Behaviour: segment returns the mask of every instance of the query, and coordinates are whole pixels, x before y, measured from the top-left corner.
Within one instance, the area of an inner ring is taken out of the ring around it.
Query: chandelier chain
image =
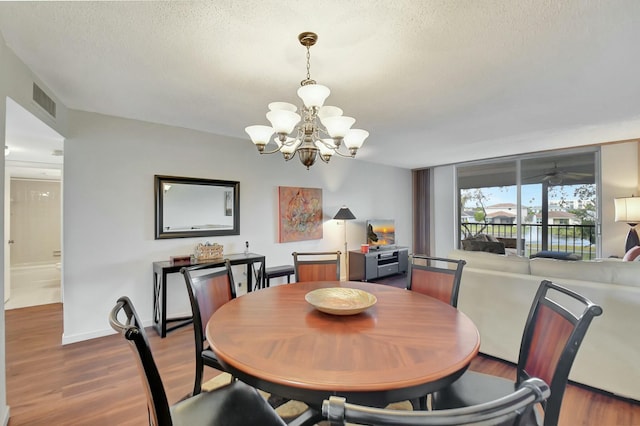
[[[307,73],[306,78],[307,80],[311,80],[310,73],[310,47],[308,44],[306,47],[307,51],[306,56],[306,65]]]

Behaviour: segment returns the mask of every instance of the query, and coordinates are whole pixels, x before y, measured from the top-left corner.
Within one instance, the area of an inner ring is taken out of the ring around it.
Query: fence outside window
[[[547,243],[543,245],[542,236],[543,224],[522,224],[521,229],[521,237],[524,241],[523,247],[525,256],[529,256],[543,250],[575,253],[585,260],[595,259],[596,255],[596,243],[595,225],[580,225],[554,224],[546,225],[548,229]],[[486,234],[498,238],[517,238],[517,225],[509,224],[461,223],[460,232],[461,239],[480,234]]]

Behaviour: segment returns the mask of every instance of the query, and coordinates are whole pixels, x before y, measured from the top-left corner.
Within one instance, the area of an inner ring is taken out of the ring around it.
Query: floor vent
[[[33,100],[55,119],[56,116],[56,104],[37,84],[33,83]]]

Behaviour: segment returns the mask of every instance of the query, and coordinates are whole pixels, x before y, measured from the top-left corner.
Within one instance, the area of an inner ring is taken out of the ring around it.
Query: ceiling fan
[[[572,180],[576,180],[587,177],[593,177],[593,173],[575,172],[559,169],[556,162],[554,162],[554,167],[542,174],[534,176],[529,177],[528,179],[548,182],[551,185],[559,185],[563,183],[566,179]]]

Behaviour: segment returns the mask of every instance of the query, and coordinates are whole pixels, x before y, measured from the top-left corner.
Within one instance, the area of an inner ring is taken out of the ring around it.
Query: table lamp
[[[340,220],[344,221],[344,252],[345,266],[346,280],[349,280],[348,269],[348,253],[347,238],[346,221],[355,219],[355,217],[351,211],[346,206],[342,206],[333,218],[335,220]]]
[[[632,197],[614,198],[615,206],[615,222],[627,222],[631,228],[627,236],[625,244],[625,253],[634,247],[640,245],[640,240],[634,227],[640,222],[640,197],[636,197],[630,196]]]

